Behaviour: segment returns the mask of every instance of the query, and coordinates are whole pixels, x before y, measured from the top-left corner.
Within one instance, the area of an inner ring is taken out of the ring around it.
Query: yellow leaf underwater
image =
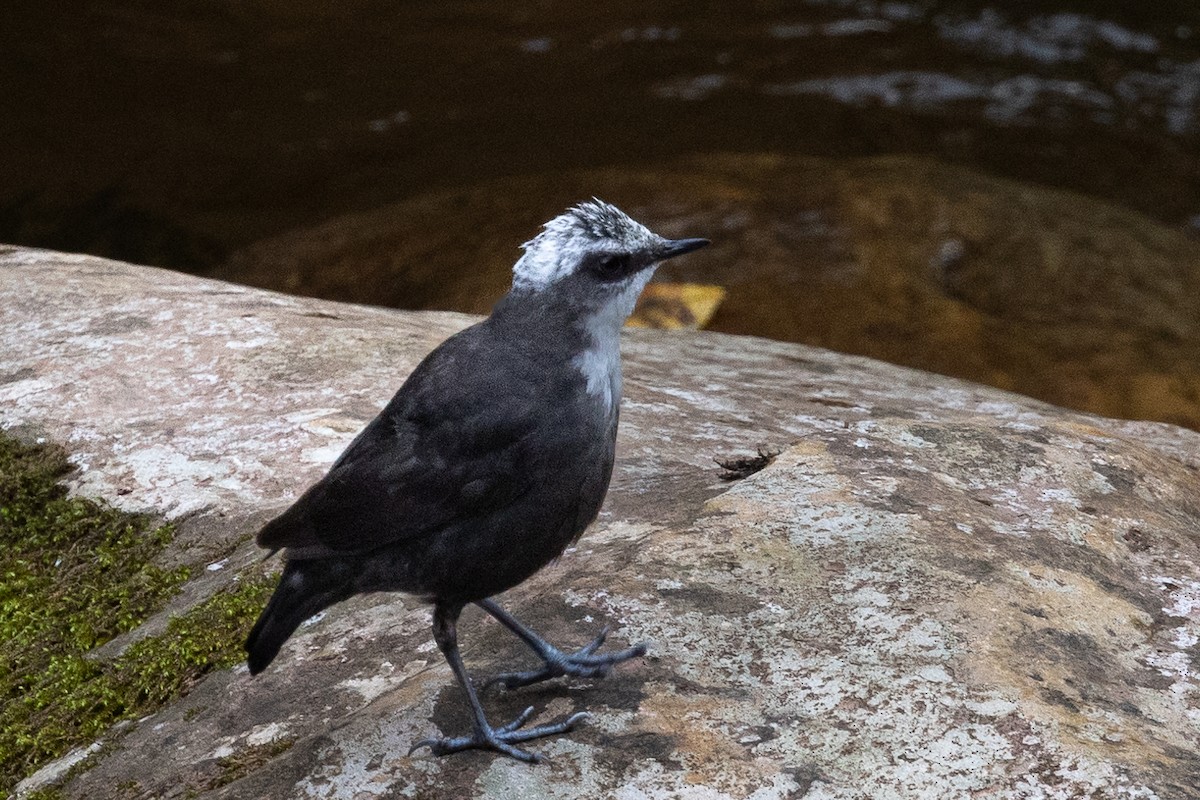
[[[627,322],[628,326],[664,329],[700,329],[705,327],[726,295],[726,291],[722,286],[688,283],[650,282],[643,292],[632,315]]]

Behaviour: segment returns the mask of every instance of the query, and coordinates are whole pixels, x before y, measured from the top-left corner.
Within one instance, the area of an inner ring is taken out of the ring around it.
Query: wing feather
[[[467,335],[476,329],[469,329],[436,349],[418,368],[384,410],[355,439],[326,475],[291,507],[259,532],[258,544],[271,548],[303,548],[308,551],[350,553],[370,551],[413,537],[419,537],[469,519],[483,517],[515,501],[531,489],[531,434],[553,421],[538,413],[537,383],[522,376],[524,371],[496,363],[497,353],[486,354],[491,363],[484,371],[480,344]],[[506,375],[502,391],[486,376]]]

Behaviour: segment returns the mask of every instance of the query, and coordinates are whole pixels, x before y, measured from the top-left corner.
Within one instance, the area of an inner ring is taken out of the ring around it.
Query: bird
[[[285,558],[278,585],[245,643],[250,674],[262,673],[302,621],[361,592],[392,591],[413,595],[432,605],[432,636],[462,689],[473,718],[470,734],[422,739],[408,754],[426,746],[435,757],[470,749],[489,750],[530,763],[543,758],[516,745],[569,731],[589,715],[580,711],[563,721],[526,728],[532,706],[506,725],[490,724],[459,652],[457,622],[465,606],[475,604],[522,640],[542,661],[540,668],[502,674],[487,682],[511,689],[560,676],[601,678],[617,664],[647,653],[645,643],[617,652],[599,652],[608,630],[574,653],[563,652],[507,612],[495,599],[559,557],[598,516],[613,471],[622,385],[619,332],[659,263],[710,244],[703,238],[666,239],[610,204],[592,197],[543,224],[514,265],[511,288],[485,319],[448,338],[423,359],[379,414],[369,422],[322,477],[256,535],[258,545]]]

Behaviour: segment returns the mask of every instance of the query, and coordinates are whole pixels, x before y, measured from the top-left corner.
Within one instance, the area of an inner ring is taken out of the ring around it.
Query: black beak
[[[659,260],[663,260],[688,253],[710,244],[710,240],[702,238],[686,238],[688,239],[667,240],[659,251]]]

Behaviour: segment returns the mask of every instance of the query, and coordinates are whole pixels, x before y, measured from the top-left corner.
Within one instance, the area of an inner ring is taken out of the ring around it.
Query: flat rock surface
[[[533,767],[478,752],[441,759],[407,751],[421,737],[463,731],[469,722],[458,690],[431,641],[428,610],[410,597],[357,597],[302,628],[267,672],[252,680],[243,667],[212,675],[175,704],[108,736],[94,766],[65,786],[67,797],[358,798],[376,797],[1003,798],[1191,798],[1200,795],[1200,540],[1200,436],[1168,425],[1105,420],[943,377],[797,345],[727,335],[630,331],[625,343],[626,392],[613,488],[598,523],[561,560],[503,598],[511,610],[563,646],[581,645],[608,624],[613,646],[649,640],[652,652],[600,682],[558,682],[483,698],[495,722],[533,704],[537,722],[588,709],[593,719],[573,733],[534,744],[550,763]],[[315,479],[428,350],[471,318],[455,314],[398,312],[292,297],[92,258],[10,248],[0,259],[0,426],[65,442],[81,468],[70,483],[79,492],[182,520],[174,557],[190,562],[250,555],[252,528]],[[469,611],[460,628],[468,668],[483,677],[529,659],[501,627]],[[751,456],[760,445],[781,451],[768,467],[740,481],[723,482],[712,459]]]

